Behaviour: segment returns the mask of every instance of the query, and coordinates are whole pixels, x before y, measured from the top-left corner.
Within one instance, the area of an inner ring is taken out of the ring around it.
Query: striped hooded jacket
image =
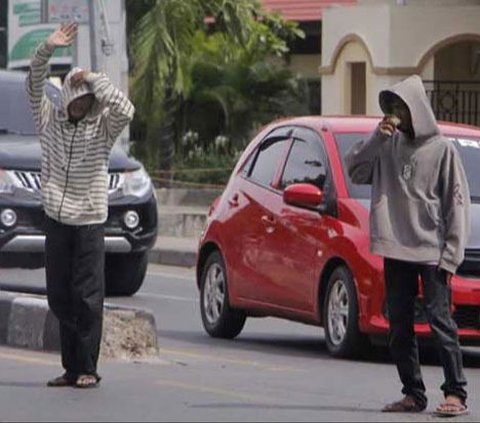
[[[116,139],[133,117],[134,107],[125,95],[113,86],[105,74],[91,73],[86,77],[86,82],[75,88],[71,86],[70,77],[81,69],[73,68],[65,78],[61,94],[61,107],[56,107],[45,95],[45,87],[48,70],[48,62],[55,49],[44,42],[37,49],[32,57],[30,70],[26,82],[26,87],[39,136],[42,150],[41,178],[43,203],[46,214],[52,219],[68,225],[86,225],[106,222],[108,211],[108,167],[109,155]],[[67,108],[71,101],[87,93],[93,93],[96,101],[87,116],[75,124],[69,122]]]

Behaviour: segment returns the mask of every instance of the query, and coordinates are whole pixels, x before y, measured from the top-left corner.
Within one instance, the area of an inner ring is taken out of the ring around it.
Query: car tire
[[[345,266],[340,266],[334,270],[329,279],[323,308],[325,337],[327,348],[330,354],[335,357],[342,358],[349,358],[356,357],[364,353],[368,347],[369,341],[366,335],[359,332],[358,323],[359,310],[356,289],[351,272]]]
[[[106,296],[130,296],[136,293],[142,285],[145,277],[148,264],[148,253],[136,253],[134,254],[107,254],[105,260],[105,292]]]
[[[247,317],[243,311],[231,308],[229,301],[228,288],[226,268],[220,252],[214,251],[208,258],[202,270],[200,284],[200,306],[202,322],[205,329],[208,334],[213,337],[220,338],[232,339],[239,335],[244,326]]]

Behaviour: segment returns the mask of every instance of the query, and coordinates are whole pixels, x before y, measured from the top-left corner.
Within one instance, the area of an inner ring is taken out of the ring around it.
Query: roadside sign
[[[53,15],[52,19],[59,19],[65,13],[74,13],[80,18],[82,16],[81,2],[86,4],[86,0],[9,0],[8,25],[8,55],[7,68],[19,68],[29,66],[31,56],[34,50],[58,25],[59,20],[51,23],[47,21],[44,11],[46,6],[53,6],[52,11],[57,13]],[[62,49],[56,49],[50,63],[55,64],[70,65],[72,62],[72,48],[64,48]],[[60,7],[62,3],[71,4],[72,7],[65,9]],[[47,1],[52,2],[51,5]]]
[[[46,21],[49,23],[59,23],[69,21],[74,21],[85,24],[89,22],[89,13],[87,0],[47,0],[47,12]]]

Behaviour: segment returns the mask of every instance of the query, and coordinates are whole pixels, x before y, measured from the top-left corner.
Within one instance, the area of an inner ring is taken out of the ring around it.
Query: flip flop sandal
[[[76,383],[76,378],[72,377],[65,373],[65,374],[50,380],[47,382],[47,386],[50,387],[63,387],[74,386]]]
[[[464,415],[468,414],[468,408],[466,404],[461,404],[450,402],[444,402],[437,407],[437,409],[432,413],[436,416],[441,417],[452,417]],[[450,409],[444,409],[448,407]]]
[[[74,385],[77,388],[85,389],[97,387],[101,379],[102,378],[97,375],[91,374],[81,374],[83,375],[79,375]]]
[[[382,410],[382,412],[408,413],[418,413],[424,411],[427,405],[422,405],[416,402],[412,397],[407,396],[399,401],[391,403],[385,406]]]

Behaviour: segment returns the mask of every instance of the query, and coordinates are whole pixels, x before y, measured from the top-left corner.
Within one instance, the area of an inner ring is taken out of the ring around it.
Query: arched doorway
[[[434,58],[433,80],[424,82],[437,119],[480,126],[480,36],[470,35],[456,37],[452,40],[446,40],[430,50],[429,56]],[[427,55],[423,58],[427,60]]]

